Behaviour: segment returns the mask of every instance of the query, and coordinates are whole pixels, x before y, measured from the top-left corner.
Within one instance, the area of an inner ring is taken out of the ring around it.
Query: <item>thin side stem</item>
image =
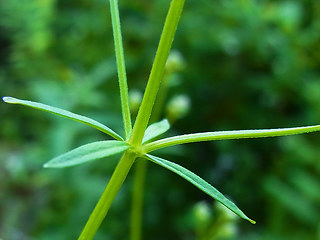
[[[127,150],[122,156],[105,190],[99,200],[95,208],[89,218],[78,240],[91,240],[94,236],[106,215],[119,190],[123,183],[131,167],[137,156],[137,154],[129,150]]]
[[[142,223],[143,201],[143,196],[147,166],[147,161],[144,159],[140,158],[136,164],[135,174],[134,178],[133,195],[131,211],[131,231],[130,235],[131,235],[130,239],[133,240],[138,240],[142,239]]]
[[[110,6],[112,22],[112,26],[114,39],[115,50],[116,56],[117,66],[119,81],[120,90],[121,106],[125,132],[125,139],[128,139],[131,133],[132,129],[131,117],[130,112],[128,96],[128,90],[126,72],[124,55],[123,51],[123,47],[121,31],[120,19],[119,15],[118,0],[110,0]]]
[[[210,132],[190,134],[181,135],[163,139],[149,143],[143,146],[142,151],[145,153],[151,152],[155,150],[171,146],[188,143],[197,142],[217,140],[233,139],[256,138],[270,137],[281,136],[285,136],[306,133],[320,131],[320,125],[316,125],[314,126],[301,127],[291,128],[271,129],[255,130],[240,130],[228,131]]]
[[[135,146],[139,146],[141,143],[148,123],[151,115],[152,110],[161,81],[164,71],[165,66],[174,37],[180,17],[185,0],[172,0],[167,16],[157,51],[151,71],[146,89],[137,117],[133,130],[132,134],[128,142]]]

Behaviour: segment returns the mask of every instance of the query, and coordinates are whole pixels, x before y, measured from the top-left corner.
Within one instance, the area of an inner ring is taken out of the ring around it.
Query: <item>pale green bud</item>
[[[183,69],[185,64],[182,54],[176,50],[172,50],[168,57],[165,67],[165,71],[168,73],[171,73],[179,71]]]
[[[190,105],[191,105],[189,96],[188,96],[184,94],[180,94],[182,95],[177,95],[172,98],[168,103],[166,107],[167,118],[174,121],[175,120],[183,117],[188,113],[190,109]]]
[[[134,89],[132,90],[130,90],[128,96],[129,94],[129,104],[130,108],[132,111],[133,112],[137,112],[139,108],[142,101],[143,96],[141,91]]]
[[[195,219],[198,224],[204,224],[210,221],[211,215],[211,209],[206,202],[198,202],[195,206],[193,211]]]

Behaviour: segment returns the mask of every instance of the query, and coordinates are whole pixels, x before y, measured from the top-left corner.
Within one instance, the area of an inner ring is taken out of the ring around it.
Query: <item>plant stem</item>
[[[158,48],[151,71],[146,89],[137,117],[133,130],[132,134],[128,142],[134,146],[138,146],[141,144],[144,134],[146,128],[148,124],[152,109],[161,81],[164,71],[165,66],[174,37],[180,17],[185,0],[172,0],[161,36]]]
[[[156,55],[150,75],[144,96],[132,134],[130,137],[129,142],[133,147],[140,147],[151,113],[164,70],[165,64],[167,60],[177,26],[185,0],[173,0],[171,3]],[[89,240],[93,238],[99,227],[106,215],[115,197],[123,183],[133,163],[137,156],[137,154],[128,149],[123,155],[116,168],[105,190],[92,213],[79,238],[81,240]],[[122,42],[120,27],[119,14],[117,0],[110,0],[111,11],[117,60],[121,98],[121,102],[125,128],[126,140],[130,134],[131,128],[130,112],[128,101],[128,95],[124,61]]]
[[[149,143],[145,145],[142,150],[145,154],[146,153],[159,149],[171,146],[188,143],[197,142],[219,140],[234,139],[257,138],[284,136],[306,133],[320,131],[320,125],[313,126],[302,127],[290,128],[269,129],[255,130],[240,130],[228,131],[208,132],[182,135],[166,138]]]
[[[165,66],[169,53],[180,16],[185,1],[177,1],[173,0],[170,6],[156,55],[150,75],[144,96],[137,118],[132,135],[129,141],[133,146],[139,146],[141,143],[150,118],[157,93],[160,87],[160,84],[164,74]],[[139,240],[143,237],[141,235],[142,229],[143,196],[143,195],[147,165],[147,160],[141,159],[137,164],[135,173],[133,197],[131,211],[131,240]],[[153,114],[153,120],[158,120],[159,111],[158,110],[154,116]],[[160,99],[159,105],[163,104],[163,99]],[[163,106],[157,106],[160,108]],[[167,87],[165,87],[165,91]]]
[[[89,218],[78,240],[88,240],[93,239],[94,236],[107,213],[119,190],[123,183],[131,167],[137,156],[137,154],[129,150],[127,150],[122,156],[105,190],[99,200],[95,208]]]
[[[143,198],[145,185],[145,181],[148,164],[148,161],[142,158],[140,158],[136,165],[134,174],[133,191],[132,197],[131,216],[131,235],[130,240],[142,240],[142,229],[143,215],[142,217],[143,209]],[[164,72],[162,83],[158,92],[158,96],[153,107],[153,111],[151,115],[150,122],[151,123],[158,121],[162,112],[163,106],[165,101],[165,97],[168,89],[168,79],[170,75]]]
[[[126,72],[125,65],[125,61],[124,57],[122,40],[120,20],[119,13],[118,4],[118,0],[110,0],[110,7],[111,13],[112,25],[114,40],[115,49],[117,64],[118,75],[119,79],[120,93],[122,113],[124,125],[125,133],[125,139],[128,139],[130,135],[132,130],[132,126],[130,112],[128,96],[128,90]]]
[[[145,178],[147,166],[147,161],[144,159],[140,158],[136,164],[135,174],[134,178],[133,195],[131,211],[131,231],[130,235],[131,235],[130,239],[133,240],[140,240],[142,237],[141,231],[142,229],[142,223],[143,201],[143,194],[144,190]]]
[[[142,233],[143,211],[143,198],[145,186],[145,181],[148,164],[148,161],[142,158],[140,158],[136,165],[134,175],[133,192],[132,196],[131,217],[131,240],[141,240],[142,236],[141,231]],[[163,75],[162,83],[159,89],[157,98],[155,101],[152,114],[149,122],[153,123],[158,121],[161,115],[164,105],[165,101],[165,97],[167,93],[168,89],[168,84],[171,72],[169,73],[165,70],[164,77]]]

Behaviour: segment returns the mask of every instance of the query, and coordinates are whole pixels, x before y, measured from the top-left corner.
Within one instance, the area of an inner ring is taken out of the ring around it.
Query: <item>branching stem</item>
[[[143,138],[152,110],[164,71],[165,66],[180,17],[185,0],[172,0],[163,30],[155,59],[153,64],[143,100],[131,135],[130,135],[131,129],[130,110],[129,110],[127,85],[125,69],[121,34],[119,17],[118,4],[117,0],[110,0],[111,11],[115,45],[121,97],[121,103],[125,129],[126,139],[130,136],[128,142],[132,147],[132,149],[140,149]],[[88,221],[79,238],[82,240],[89,240],[93,238],[101,223],[105,217],[116,195],[124,181],[137,156],[137,154],[130,150],[127,150],[122,157],[115,170],[104,192],[98,202]]]

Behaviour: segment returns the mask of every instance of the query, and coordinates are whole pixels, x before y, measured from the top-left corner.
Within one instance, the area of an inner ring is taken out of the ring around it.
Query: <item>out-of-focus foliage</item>
[[[320,123],[320,2],[308,0],[277,1],[265,0],[187,0],[173,48],[183,55],[184,66],[182,72],[169,77],[166,110],[167,114],[179,113],[182,108],[172,103],[182,95],[187,106],[184,116],[176,117],[172,132],[181,133],[220,130],[286,127],[316,124]],[[257,224],[251,225],[245,221],[231,221],[221,225],[224,214],[219,208],[211,208],[213,200],[166,170],[150,166],[145,196],[144,239],[198,239],[219,229],[212,239],[298,239],[320,239],[320,160],[320,135],[315,134],[268,139],[223,141],[188,145],[180,148],[171,148],[163,154],[170,154],[180,164],[200,175],[234,200]],[[42,102],[88,116],[105,123],[116,130],[121,129],[120,105],[108,2],[104,0],[2,0],[0,4],[0,96],[8,95]],[[19,106],[9,106],[0,102],[0,239],[76,239],[108,180],[117,161],[117,157],[69,169],[57,170],[42,169],[42,164],[51,158],[83,144],[104,139],[104,135],[85,126]],[[120,8],[129,87],[138,93],[143,91],[170,0],[120,0]],[[128,239],[132,179],[130,175],[95,239]]]

